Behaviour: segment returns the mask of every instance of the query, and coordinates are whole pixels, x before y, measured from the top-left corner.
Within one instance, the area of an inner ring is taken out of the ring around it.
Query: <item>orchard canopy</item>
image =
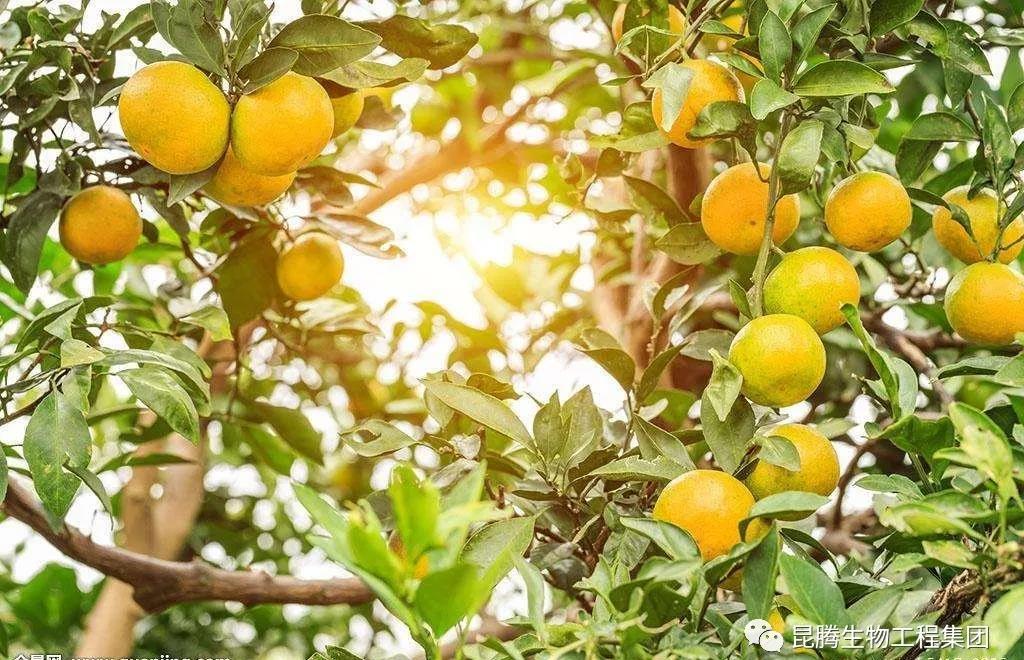
[[[647,660],[799,657],[889,659],[1024,658],[1024,2],[1020,0],[214,0],[0,0],[0,657],[296,659]]]

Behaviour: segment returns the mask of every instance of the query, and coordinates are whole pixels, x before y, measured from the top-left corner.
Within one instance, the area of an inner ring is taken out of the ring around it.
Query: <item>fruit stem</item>
[[[768,202],[765,221],[764,232],[752,277],[752,287],[750,295],[751,311],[754,318],[763,315],[763,291],[767,273],[768,260],[773,248],[773,233],[776,216],[776,208],[780,200],[779,187],[779,177],[776,164],[781,146],[789,130],[791,117],[788,113],[784,113],[780,121],[780,129],[775,144],[775,156],[773,160],[769,180]]]

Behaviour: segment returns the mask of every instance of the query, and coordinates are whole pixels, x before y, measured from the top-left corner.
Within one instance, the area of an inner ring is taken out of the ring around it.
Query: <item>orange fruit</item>
[[[231,109],[223,92],[199,69],[187,63],[167,60],[149,64],[131,76],[122,89],[118,104],[120,123],[130,146],[154,167],[172,174],[188,174],[202,171],[214,165],[222,156],[227,146]]]
[[[747,517],[755,500],[745,485],[729,474],[715,470],[700,469],[684,473],[665,486],[654,507],[652,518],[672,523],[688,532],[695,540],[705,561],[721,556],[740,541],[739,522]]]
[[[691,59],[680,64],[693,72],[683,104],[678,116],[669,128],[664,123],[663,93],[660,88],[655,90],[652,96],[652,115],[656,124],[674,144],[687,148],[695,148],[711,143],[713,139],[690,139],[687,134],[693,129],[702,110],[711,103],[723,101],[744,101],[744,94],[742,86],[733,74],[724,66],[714,61],[701,59]]]
[[[317,298],[325,294],[338,283],[343,273],[344,261],[336,240],[322,233],[313,232],[301,235],[277,260],[277,279],[282,292],[292,300],[303,301]]]
[[[620,41],[624,33],[624,26],[629,2],[627,1],[618,5],[612,17],[611,28],[613,39],[617,44]],[[669,5],[668,10],[668,29],[672,34],[682,36],[686,30],[687,22],[685,17],[681,11],[674,5]]]
[[[244,167],[229,148],[213,177],[204,188],[206,193],[221,204],[236,206],[263,206],[279,198],[291,185],[295,177],[294,172],[279,176],[268,176],[257,174]]]
[[[774,407],[783,407],[802,402],[815,391],[823,378],[826,365],[825,349],[818,335],[807,322],[796,316],[785,314],[773,314],[753,319],[738,332],[730,346],[729,359],[743,376],[742,392],[754,403]]]
[[[824,334],[843,324],[845,319],[841,311],[842,305],[848,303],[856,305],[860,297],[860,281],[854,266],[841,254],[831,248],[811,246],[786,254],[765,280],[764,297],[765,310],[769,313],[792,314],[805,320],[820,334]]]
[[[359,89],[345,95],[331,98],[334,118],[332,137],[335,138],[349,130],[355,125],[362,113],[365,104],[363,94]]]
[[[763,238],[769,198],[769,186],[766,181],[770,173],[770,166],[759,162],[758,167],[765,181],[759,177],[753,163],[747,162],[733,166],[716,176],[704,193],[701,205],[701,223],[710,240],[725,251],[741,255],[752,255],[758,252]],[[778,245],[788,239],[796,229],[800,218],[800,201],[798,195],[787,195],[778,202],[775,212],[775,221],[772,232],[773,242]]]
[[[244,167],[254,173],[269,176],[280,176],[294,172],[315,159],[330,141],[334,127],[334,110],[326,90],[313,78],[290,72],[271,83],[239,99],[231,119],[231,142],[235,155]]]
[[[882,248],[899,238],[909,226],[912,218],[912,210],[910,198],[900,182],[888,174],[877,172],[860,172],[841,181],[832,191],[827,200],[825,208],[825,219],[827,227],[839,244],[851,250],[871,252]]]
[[[1024,275],[1007,265],[998,263],[980,262],[968,266],[953,277],[946,289],[944,307],[951,326],[968,342],[983,345],[1001,346],[1012,344],[1017,334],[1024,333]]]
[[[837,454],[831,442],[824,436],[810,426],[799,424],[786,424],[773,430],[771,435],[779,436],[788,440],[793,444],[800,458],[800,467],[794,471],[760,460],[745,480],[746,484],[755,498],[760,499],[785,491],[804,491],[826,496],[836,488],[839,477],[839,466]]]
[[[64,207],[59,224],[59,235],[62,246],[78,261],[89,264],[100,265],[120,260],[133,251],[142,233],[142,221],[128,194],[117,188],[105,185],[97,185],[83,190],[72,197]]]
[[[967,214],[971,228],[971,235],[954,219],[950,210],[938,206],[933,214],[933,231],[938,242],[957,259],[969,264],[990,259],[994,252],[999,231],[998,223],[1000,212],[997,196],[990,190],[981,190],[972,198],[968,198],[969,186],[962,186],[948,192],[942,197],[946,201],[961,207]],[[1005,264],[1013,262],[1024,248],[1024,218],[1017,216],[1003,232],[1000,247],[999,261]]]

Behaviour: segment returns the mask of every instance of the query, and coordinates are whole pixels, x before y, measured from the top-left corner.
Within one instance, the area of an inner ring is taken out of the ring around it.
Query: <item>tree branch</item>
[[[68,557],[131,586],[135,601],[149,612],[157,612],[179,603],[205,601],[234,601],[245,605],[294,603],[311,605],[364,604],[375,598],[369,588],[358,579],[304,580],[286,576],[272,576],[267,573],[223,570],[198,562],[176,562],[157,559],[119,548],[99,545],[77,530],[66,526],[59,530],[51,528],[41,505],[15,479],[11,479],[2,508],[7,515],[26,524]]]

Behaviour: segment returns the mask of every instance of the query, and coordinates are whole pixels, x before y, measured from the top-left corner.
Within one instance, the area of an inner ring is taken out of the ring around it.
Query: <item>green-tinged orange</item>
[[[851,250],[871,252],[881,249],[899,238],[910,225],[912,217],[912,208],[909,195],[898,180],[883,172],[860,172],[841,181],[832,191],[827,200],[825,208],[825,221],[830,232],[839,244]]]
[[[961,207],[968,216],[971,234],[953,218],[951,211],[944,207],[937,207],[933,214],[933,229],[936,240],[957,259],[968,264],[989,260],[993,255],[1000,231],[998,226],[1000,209],[997,197],[991,190],[980,190],[973,198],[969,197],[969,186],[963,186],[947,192],[942,198],[947,202]],[[1003,231],[1000,243],[999,261],[1007,265],[1015,260],[1024,248],[1024,217],[1017,216]]]
[[[669,5],[668,10],[668,31],[674,35],[682,36],[686,30],[687,24],[686,18],[680,10],[674,5]],[[618,5],[613,15],[611,25],[611,30],[613,38],[616,43],[620,41],[624,33],[624,27],[629,0]]]
[[[363,94],[359,89],[348,94],[331,98],[334,117],[332,137],[337,137],[354,127],[361,115],[365,104]]]
[[[743,376],[742,392],[754,403],[772,407],[783,407],[799,403],[811,395],[822,381],[826,366],[826,353],[820,337],[807,322],[796,316],[785,314],[771,314],[753,319],[738,332],[730,346],[729,359]]]
[[[295,177],[295,173],[289,173],[279,176],[267,176],[255,173],[246,168],[235,156],[233,151],[229,148],[213,177],[204,187],[204,191],[218,203],[234,206],[263,206],[279,198],[291,185]]]
[[[330,141],[334,127],[334,110],[329,96],[322,86],[312,78],[291,72],[254,92],[242,96],[237,102],[231,121],[231,144],[237,158],[249,171],[268,176],[279,176],[293,173],[316,158]]]
[[[1013,343],[1017,334],[1024,333],[1024,276],[1010,266],[999,263],[981,262],[967,266],[952,279],[946,289],[944,306],[949,323],[959,335],[972,344],[994,346],[1004,346]]]
[[[795,315],[807,321],[817,333],[824,334],[843,324],[844,318],[841,309],[843,304],[857,304],[860,297],[860,281],[854,266],[841,254],[831,248],[811,246],[786,254],[766,279],[764,289],[764,304],[767,312]]]
[[[74,258],[81,262],[94,265],[102,265],[123,259],[136,247],[142,232],[142,221],[136,208],[127,194],[118,188],[105,185],[97,185],[83,190],[71,198],[64,207],[59,224],[60,243]]]
[[[344,270],[344,260],[336,240],[325,234],[313,232],[302,235],[286,250],[279,256],[277,264],[277,279],[282,292],[291,299],[297,301],[311,300],[323,296],[339,282]]]
[[[747,517],[754,502],[753,496],[741,482],[727,473],[715,470],[700,469],[684,473],[665,486],[654,507],[653,515],[655,519],[672,523],[688,532],[695,540],[705,561],[712,559],[728,552],[730,548],[740,541],[739,523]]]
[[[745,481],[755,498],[760,499],[786,491],[804,491],[826,496],[835,489],[839,478],[839,466],[837,454],[831,442],[826,437],[810,426],[799,424],[787,424],[772,430],[771,435],[779,436],[791,442],[799,455],[800,465],[797,470],[791,470],[760,459]]]
[[[771,168],[761,162],[755,170],[754,163],[747,162],[730,167],[715,177],[704,193],[701,204],[701,223],[709,239],[722,249],[733,254],[752,255],[758,252],[764,235],[769,197],[769,185],[767,181]],[[776,205],[772,237],[774,244],[781,244],[793,234],[800,220],[800,201],[798,195],[786,195]]]
[[[202,171],[214,165],[222,156],[227,146],[231,111],[225,94],[196,67],[183,62],[167,60],[148,65],[131,76],[121,91],[118,106],[120,123],[130,146],[154,167],[172,174],[188,174]]]
[[[652,96],[652,115],[656,125],[665,133],[670,141],[677,145],[692,149],[712,143],[712,139],[695,139],[688,137],[689,132],[693,129],[702,110],[712,103],[724,101],[735,101],[742,102],[744,98],[743,88],[734,75],[723,65],[710,60],[693,59],[682,62],[680,66],[690,70],[692,74],[680,112],[671,126],[666,126],[664,120],[663,93],[660,88],[655,90]]]

